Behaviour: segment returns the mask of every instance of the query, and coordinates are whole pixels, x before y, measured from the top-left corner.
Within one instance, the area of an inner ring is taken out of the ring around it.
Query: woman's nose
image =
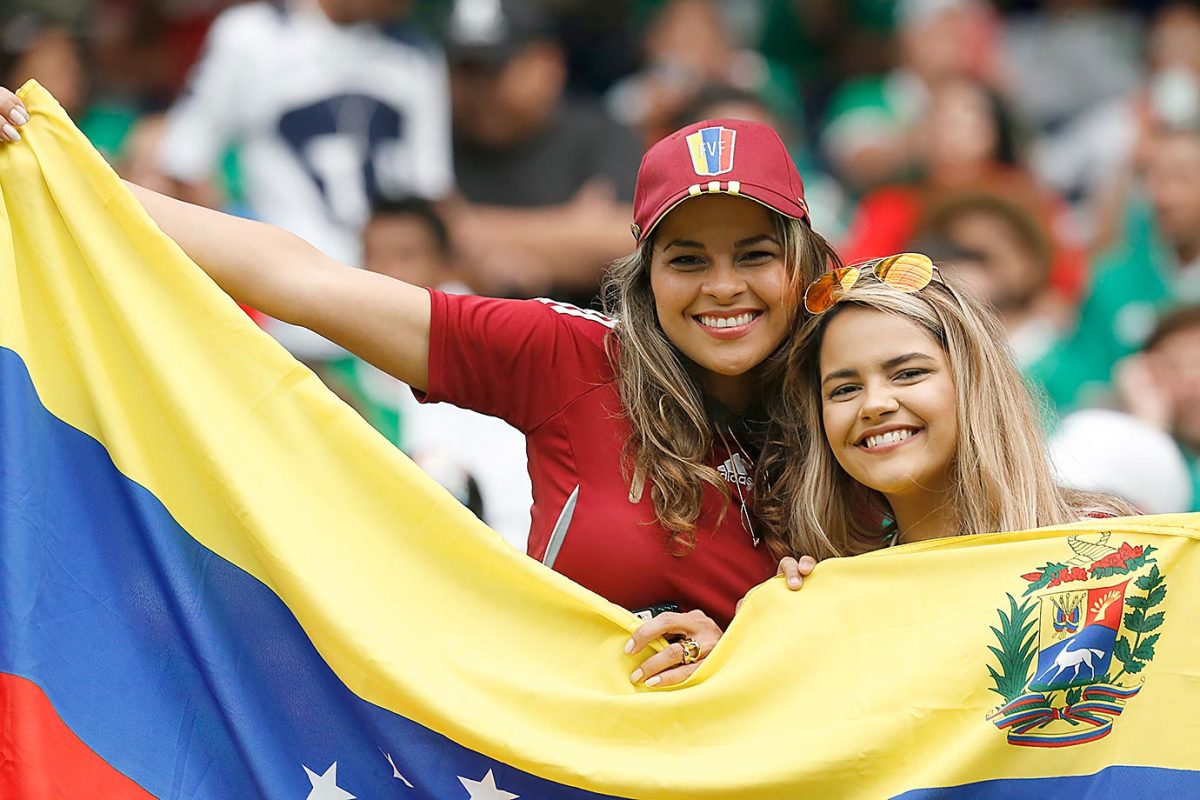
[[[897,410],[899,405],[897,397],[891,387],[885,384],[874,384],[868,383],[864,388],[861,407],[861,413],[864,418],[874,418]]]
[[[722,259],[715,262],[707,277],[703,288],[705,292],[719,301],[727,302],[733,299],[745,290],[745,281],[743,277],[733,264],[731,259]]]

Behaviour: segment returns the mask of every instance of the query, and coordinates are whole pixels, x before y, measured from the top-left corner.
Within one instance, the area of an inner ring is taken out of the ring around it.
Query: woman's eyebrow
[[[695,249],[704,249],[705,245],[700,242],[692,240],[676,239],[664,245],[663,249],[665,250],[674,247],[681,247]]]
[[[859,372],[852,368],[846,368],[828,373],[822,380],[822,385],[833,380],[857,377]]]
[[[912,352],[906,354],[900,355],[883,362],[881,366],[885,369],[889,369],[911,360],[921,360],[936,361],[933,357],[920,352]]]
[[[745,238],[734,243],[735,248],[744,248],[765,241],[779,245],[778,240],[772,235],[766,233]]]
[[[734,247],[739,249],[751,246],[761,242],[769,242],[779,245],[778,240],[772,235],[763,233],[739,240],[734,243]],[[705,249],[704,243],[695,240],[675,239],[662,246],[664,250],[674,247],[680,247],[694,249]]]

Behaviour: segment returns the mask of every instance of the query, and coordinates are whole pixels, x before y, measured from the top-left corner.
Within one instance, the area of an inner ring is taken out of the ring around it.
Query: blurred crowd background
[[[649,143],[683,124],[720,115],[764,120],[781,131],[802,171],[815,227],[836,243],[847,262],[913,249],[927,253],[1001,314],[1017,358],[1043,401],[1061,481],[1121,493],[1146,513],[1200,508],[1200,2],[1086,0],[114,0],[6,0],[0,15],[0,84],[15,87],[32,76],[49,88],[123,177],[164,193],[285,226],[347,263],[445,290],[514,297],[549,297],[591,307],[605,265],[631,250],[631,198],[639,158]],[[524,537],[529,503],[522,437],[502,424],[450,408],[418,405],[405,387],[318,337],[247,311],[377,427],[515,544]]]

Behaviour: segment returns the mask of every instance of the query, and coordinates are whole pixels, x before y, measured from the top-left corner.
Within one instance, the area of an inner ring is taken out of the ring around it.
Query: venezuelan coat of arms
[[[1021,577],[1029,584],[1019,598],[1007,594],[1008,608],[998,610],[999,624],[991,627],[997,643],[988,647],[995,658],[986,666],[994,685],[990,688],[1004,699],[1002,704],[987,714],[987,719],[1007,735],[1009,744],[1036,747],[1066,747],[1094,741],[1107,735],[1128,704],[1143,687],[1143,669],[1153,660],[1166,612],[1155,610],[1167,596],[1167,585],[1153,555],[1155,548],[1148,545],[1112,544],[1110,532],[1093,537],[1070,537],[1067,541],[1073,556],[1062,562],[1051,562]]]

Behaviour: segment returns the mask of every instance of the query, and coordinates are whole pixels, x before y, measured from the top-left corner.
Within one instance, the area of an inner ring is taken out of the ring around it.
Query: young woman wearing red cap
[[[526,434],[534,498],[528,552],[591,590],[630,609],[671,606],[703,611],[725,624],[744,592],[773,573],[785,539],[756,521],[752,511],[753,473],[780,378],[767,365],[790,335],[801,288],[837,257],[809,225],[800,177],[776,133],[759,123],[720,119],[689,126],[649,149],[639,171],[634,214],[635,253],[614,266],[605,291],[614,317],[549,301],[521,301],[447,295],[339,264],[289,233],[131,187],[158,225],[231,296],[272,316],[312,329],[416,388],[425,401],[444,401],[503,418]],[[29,116],[14,94],[0,89],[1,138],[16,139]]]

